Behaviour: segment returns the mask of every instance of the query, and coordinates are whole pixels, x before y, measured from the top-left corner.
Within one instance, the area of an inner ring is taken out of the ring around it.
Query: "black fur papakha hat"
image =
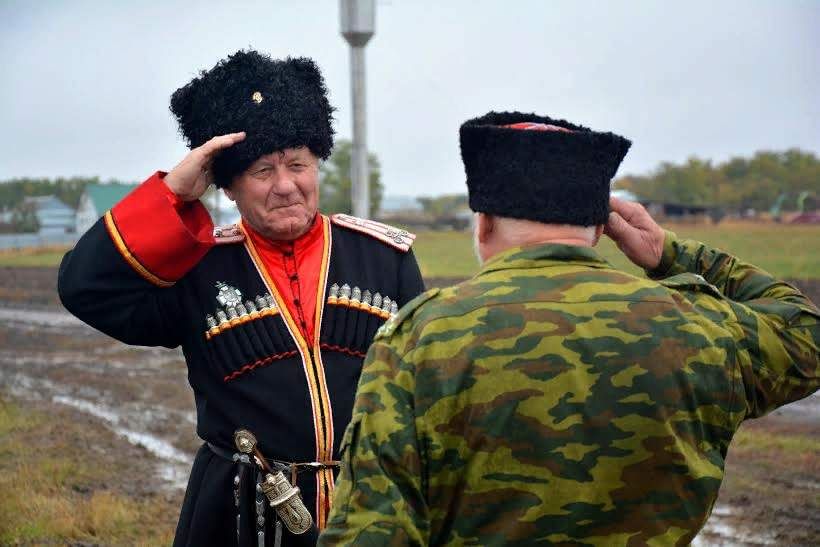
[[[466,174],[470,207],[473,211],[546,223],[588,226],[607,223],[609,210],[610,182],[631,145],[631,141],[612,133],[595,132],[585,127],[547,117],[517,112],[490,113],[467,121],[460,126],[460,147]]]
[[[327,99],[327,90],[318,66],[309,58],[272,59],[267,55],[251,50],[240,50],[217,64],[174,92],[171,98],[170,109],[177,119],[181,133],[193,150],[215,136],[242,131],[247,132],[244,140],[219,153],[212,164],[217,187],[228,187],[234,177],[242,172],[261,156],[292,147],[307,146],[318,158],[327,159],[333,146],[332,109]]]

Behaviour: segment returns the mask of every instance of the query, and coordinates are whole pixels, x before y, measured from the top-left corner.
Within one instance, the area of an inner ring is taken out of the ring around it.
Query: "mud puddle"
[[[103,427],[115,433],[132,445],[144,449],[155,462],[155,475],[168,490],[184,489],[194,453],[201,442],[196,437],[193,399],[186,381],[186,368],[180,351],[161,348],[130,348],[94,331],[65,312],[57,310],[25,310],[0,308],[0,383],[5,391],[20,399],[67,407],[93,418]]]
[[[62,395],[52,396],[52,402],[69,406],[100,419],[115,433],[127,439],[129,443],[143,448],[163,462],[159,465],[159,476],[173,488],[184,489],[187,482],[187,475],[192,455],[184,453],[168,442],[154,435],[141,431],[137,431],[121,425],[122,416],[113,410],[92,402]]]
[[[19,371],[9,372],[4,365],[0,370],[0,381],[7,392],[18,399],[45,402],[66,406],[97,419],[102,425],[135,446],[140,447],[156,458],[156,475],[167,489],[184,489],[193,457],[193,452],[182,450],[174,444],[174,439],[150,432],[158,429],[157,424],[168,422],[179,416],[178,412],[156,407],[148,409],[141,405],[124,405],[119,407],[109,406],[98,401],[111,399],[108,395],[88,385],[74,385],[58,384],[46,378],[33,377]],[[192,415],[182,417],[191,427],[194,420]]]
[[[739,512],[737,508],[726,505],[716,505],[706,525],[690,545],[694,547],[741,547],[771,545],[779,544],[774,534],[753,532],[737,527],[734,523]]]
[[[80,327],[84,324],[78,319],[66,312],[57,309],[53,310],[32,310],[22,309],[0,308],[0,324],[11,326],[42,326],[50,328],[73,327]]]

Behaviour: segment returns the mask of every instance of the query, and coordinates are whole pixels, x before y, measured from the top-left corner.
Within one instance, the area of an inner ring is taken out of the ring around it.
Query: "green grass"
[[[741,223],[724,223],[717,226],[705,225],[669,225],[681,237],[695,239],[726,250],[746,261],[761,267],[778,277],[800,279],[820,279],[820,226]],[[442,232],[427,231],[419,233],[413,248],[425,277],[442,277],[467,278],[479,270],[473,251],[472,236],[469,232],[446,231]],[[67,249],[51,249],[0,252],[0,266],[57,266]],[[598,248],[601,255],[616,267],[637,274],[641,273],[617,249],[609,239],[604,236]]]
[[[57,267],[68,248],[46,248],[44,249],[28,249],[16,251],[6,251],[0,252],[0,267],[4,266],[9,267]]]
[[[115,471],[94,461],[94,450],[72,453],[57,439],[60,435],[83,436],[83,425],[56,424],[42,413],[27,411],[0,397],[0,518],[0,545],[84,544],[131,545],[169,545],[174,531],[169,522],[167,502],[160,496],[131,496],[109,489]]]
[[[820,279],[820,226],[737,223],[733,224],[726,223],[717,226],[701,225],[684,225],[668,226],[680,237],[695,239],[725,250],[744,260],[762,268],[778,277],[800,279]],[[466,278],[479,271],[473,251],[472,234],[465,232],[420,232],[413,247],[424,277],[443,277]],[[605,235],[598,247],[599,254],[617,268],[639,275],[641,271],[630,263]]]

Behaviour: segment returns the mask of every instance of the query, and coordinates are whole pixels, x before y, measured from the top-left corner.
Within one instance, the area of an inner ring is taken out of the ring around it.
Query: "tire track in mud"
[[[156,475],[165,488],[177,490],[184,489],[194,453],[201,442],[196,437],[193,399],[186,378],[187,371],[180,351],[161,348],[136,348],[126,346],[94,331],[64,311],[54,310],[31,310],[0,308],[0,382],[6,392],[18,399],[65,406],[95,418],[103,426],[134,445],[144,448],[155,459]]]

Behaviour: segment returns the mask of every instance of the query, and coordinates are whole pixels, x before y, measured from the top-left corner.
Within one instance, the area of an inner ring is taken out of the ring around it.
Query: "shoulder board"
[[[433,288],[419,295],[402,307],[397,314],[393,316],[378,329],[374,337],[375,340],[391,336],[399,325],[423,304],[438,295],[441,289],[437,288]]]
[[[335,224],[348,229],[368,235],[403,252],[408,252],[416,237],[415,235],[404,230],[385,224],[344,214],[335,214],[331,216],[331,221]]]
[[[213,231],[213,235],[216,245],[236,243],[244,241],[245,237],[238,224],[231,224],[229,225],[216,226]]]

